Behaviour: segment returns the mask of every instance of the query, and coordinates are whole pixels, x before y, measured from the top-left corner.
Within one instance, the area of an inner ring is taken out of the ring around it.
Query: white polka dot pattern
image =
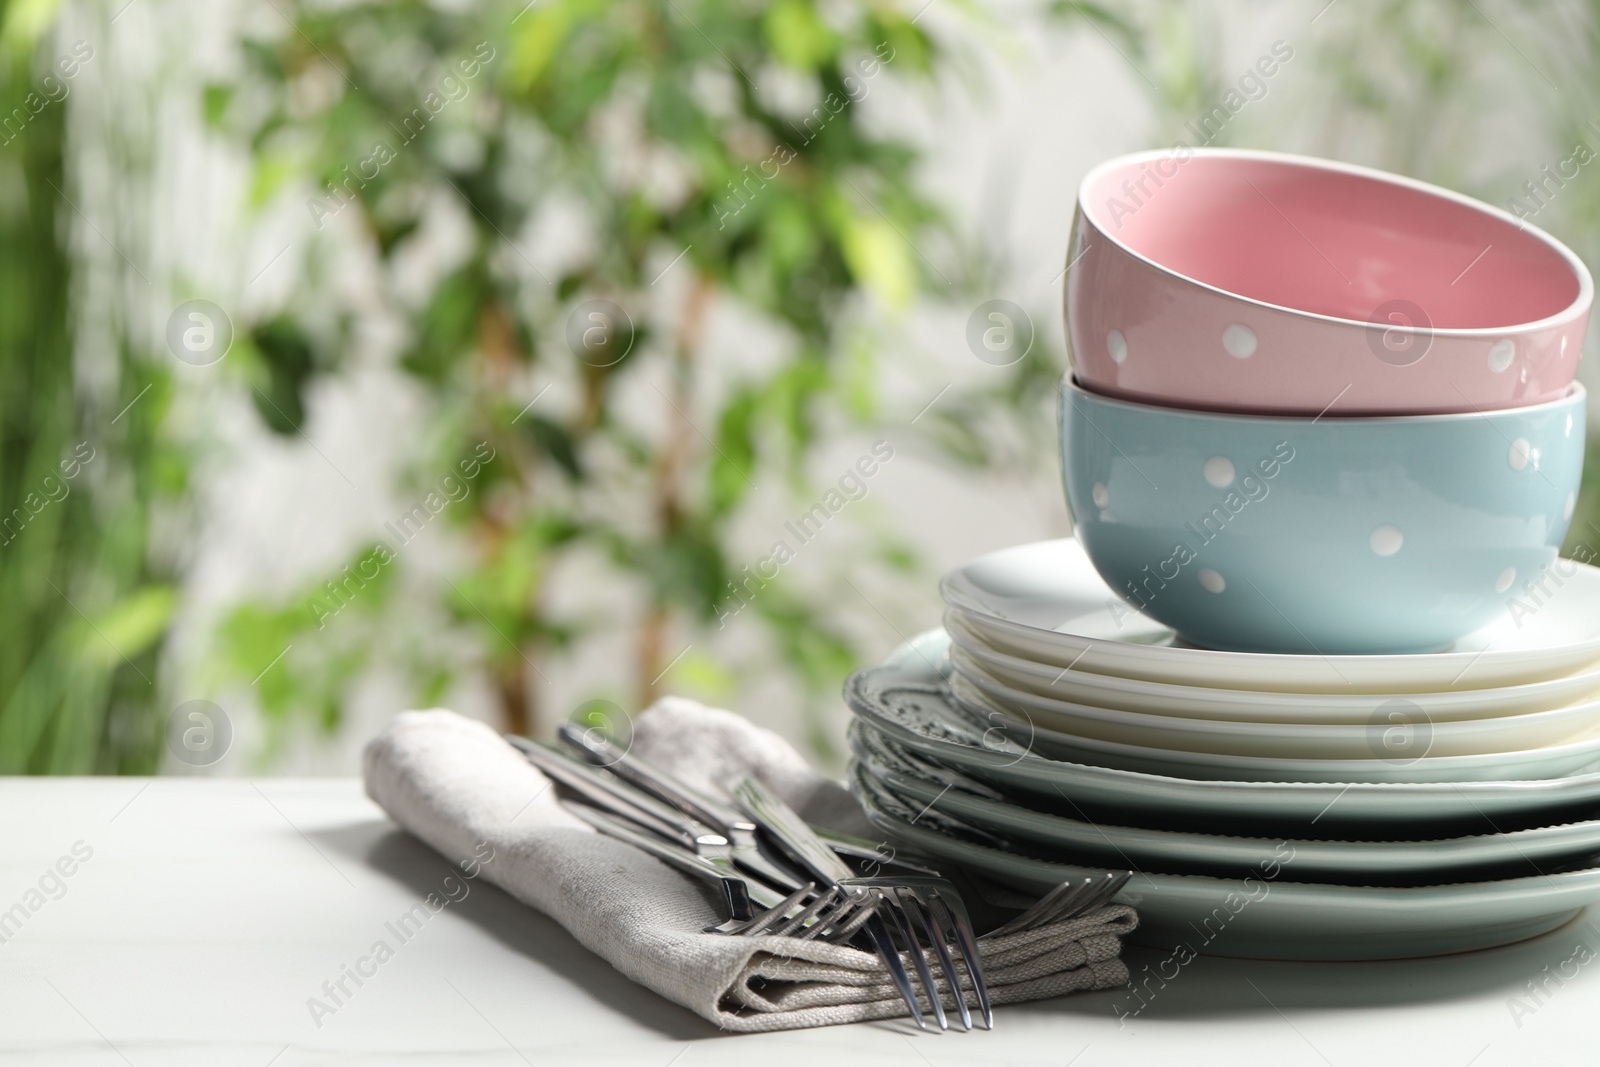
[[[1379,556],[1387,557],[1395,554],[1401,549],[1403,542],[1403,534],[1396,526],[1385,524],[1374,529],[1370,537],[1369,542],[1372,551]]]
[[[1106,338],[1106,347],[1111,359],[1119,365],[1125,362],[1128,353],[1126,341],[1124,336],[1119,330],[1110,330]]]
[[[1488,365],[1490,370],[1497,374],[1502,373],[1509,368],[1515,357],[1515,343],[1509,339],[1501,339],[1492,345],[1488,353]]]
[[[1253,330],[1244,325],[1236,323],[1230,325],[1223,331],[1222,338],[1223,347],[1229,355],[1237,359],[1245,359],[1253,355],[1257,347],[1257,337]]]

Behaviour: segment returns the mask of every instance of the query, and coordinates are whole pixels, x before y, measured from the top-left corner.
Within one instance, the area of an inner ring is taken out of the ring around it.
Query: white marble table
[[[898,1063],[921,1067],[967,1064],[1100,1064],[1473,1065],[1595,1062],[1600,991],[1600,929],[1579,922],[1523,945],[1455,958],[1382,964],[1313,965],[1198,959],[1165,986],[1138,1018],[1120,1025],[1114,1007],[1128,994],[1100,993],[999,1010],[994,1033],[919,1036],[903,1022],[733,1037],[626,981],[550,922],[481,881],[400,945],[386,927],[441,884],[449,869],[433,852],[393,827],[351,781],[164,779],[4,780],[0,789],[0,1062],[281,1067],[313,1063],[739,1065]],[[382,938],[399,947],[331,1014],[315,1020],[307,1003]],[[1128,954],[1135,970],[1157,957],[1134,949]],[[1537,997],[1523,987],[1530,977],[1544,984]]]

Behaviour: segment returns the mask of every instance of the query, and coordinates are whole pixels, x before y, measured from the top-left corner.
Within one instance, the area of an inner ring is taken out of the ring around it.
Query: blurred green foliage
[[[762,484],[804,508],[819,498],[810,460],[841,429],[881,427],[917,414],[884,408],[879,361],[898,320],[920,299],[977,302],[982,250],[966,246],[919,184],[917,147],[864,121],[861,101],[890,81],[928,95],[945,92],[946,53],[905,10],[885,2],[822,10],[808,0],[753,4],[715,0],[521,0],[443,10],[407,3],[291,6],[293,29],[247,43],[248,73],[207,91],[204,110],[218,133],[250,144],[258,203],[316,188],[306,207],[330,239],[309,253],[291,312],[251,332],[246,356],[259,362],[263,419],[281,433],[299,428],[306,389],[321,376],[339,374],[362,313],[326,298],[331,247],[356,242],[390,280],[442,218],[465,230],[464,247],[419,298],[391,284],[379,297],[407,330],[400,366],[429,394],[424,453],[400,495],[417,492],[481,446],[494,455],[447,517],[466,547],[458,569],[430,588],[404,578],[358,595],[332,620],[308,608],[327,583],[238,609],[219,631],[225,667],[242,679],[294,646],[259,698],[275,721],[308,709],[331,726],[346,688],[395,632],[393,610],[427,606],[474,654],[448,639],[405,646],[417,700],[428,700],[463,669],[486,669],[511,729],[538,727],[541,666],[596,634],[628,632],[633,655],[595,683],[595,694],[638,707],[671,680],[719,695],[736,683],[703,648],[743,577],[735,530]],[[892,525],[881,526],[862,558],[834,560],[839,581],[808,588],[782,575],[762,585],[747,609],[782,666],[813,696],[830,696],[860,653],[829,607],[872,569],[915,566],[914,556]],[[980,467],[1001,462],[990,427],[1031,419],[1047,437],[1049,384],[1060,372],[1060,355],[1044,344],[977,390],[951,390],[913,432],[894,431]],[[634,596],[633,618],[550,606],[550,576],[572,558],[599,564]],[[731,358],[706,338],[710,317],[727,309],[756,320],[780,359]],[[583,226],[577,250],[556,262],[533,236],[556,215]],[[624,318],[594,318],[599,299],[623,309]]]
[[[71,80],[95,52],[85,41],[64,47],[49,32],[55,4],[0,2],[0,599],[8,620],[0,646],[0,773],[151,773],[159,763],[164,722],[156,682],[156,652],[176,603],[175,589],[150,565],[147,519],[155,498],[182,485],[156,432],[170,392],[167,379],[126,350],[106,354],[114,407],[107,411],[81,388],[74,349],[72,266],[61,236],[68,230],[70,177],[63,157]]]

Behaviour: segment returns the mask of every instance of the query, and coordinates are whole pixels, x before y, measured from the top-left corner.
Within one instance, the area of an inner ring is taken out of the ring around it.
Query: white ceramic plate
[[[1273,758],[1383,760],[1409,763],[1417,758],[1518,753],[1562,745],[1588,737],[1600,723],[1600,701],[1537,712],[1451,722],[1433,722],[1414,702],[1374,697],[1362,724],[1312,724],[1194,719],[1085,706],[1009,687],[991,677],[952,645],[951,660],[955,670],[950,680],[955,695],[986,713],[997,710],[1018,723],[1023,736],[1036,727],[1077,739],[1108,741],[1172,751]],[[1594,756],[1600,757],[1599,736]]]
[[[1600,733],[1591,733],[1579,739],[1539,748],[1451,755],[1417,755],[1429,751],[1413,729],[1402,727],[1393,738],[1388,758],[1280,756],[1191,751],[1089,737],[1020,718],[955,675],[948,680],[954,697],[977,716],[1010,733],[1013,738],[1059,758],[1179,777],[1255,781],[1389,782],[1459,782],[1520,778],[1551,777],[1566,774],[1600,759]],[[1338,727],[1297,727],[1301,730],[1332,730]],[[1244,724],[1251,729],[1261,730],[1268,724]]]
[[[1044,854],[1062,862],[1118,868],[1131,867],[1167,872],[1239,876],[1277,860],[1291,865],[1297,880],[1365,884],[1418,884],[1481,877],[1485,871],[1501,872],[1501,877],[1541,874],[1561,864],[1600,854],[1600,819],[1514,831],[1429,840],[1364,841],[1278,837],[1250,837],[1132,827],[1041,811],[923,777],[917,763],[885,737],[855,724],[850,739],[857,767],[915,812],[936,812],[1014,841],[1032,844]]]
[[[1278,723],[1331,724],[1367,724],[1379,705],[1403,699],[1434,723],[1518,714],[1566,707],[1600,693],[1600,668],[1535,683],[1429,693],[1276,692],[1174,684],[1101,674],[1034,662],[990,647],[974,627],[953,610],[945,622],[952,641],[952,657],[959,666],[965,660],[980,666],[986,674],[1014,688],[1081,705],[1187,718]]]
[[[1557,928],[1600,899],[1600,869],[1591,867],[1562,873],[1501,880],[1400,888],[1330,885],[1296,882],[1293,861],[1262,867],[1245,879],[1136,872],[1116,899],[1138,909],[1141,924],[1128,940],[1164,948],[1186,947],[1191,953],[1299,960],[1370,960],[1430,956],[1477,950],[1527,939]],[[1039,893],[1085,869],[961,841],[895,815],[857,784],[868,816],[888,837],[1016,887]]]
[[[1520,608],[1457,642],[1451,651],[1427,654],[1350,656],[1282,655],[1230,652],[1175,646],[1173,631],[1133,610],[1102,581],[1075,540],[1067,539],[1022,545],[983,556],[945,575],[940,592],[952,612],[978,631],[989,645],[1035,662],[1103,674],[1186,685],[1308,693],[1392,693],[1439,692],[1538,682],[1566,675],[1600,662],[1600,568],[1560,560],[1545,582],[1545,592],[1519,597]]]
[[[1447,836],[1516,829],[1590,818],[1600,806],[1600,761],[1557,778],[1460,782],[1402,782],[1206,780],[1057,759],[1013,741],[1005,731],[955,704],[937,667],[949,642],[942,631],[930,631],[899,647],[882,665],[854,673],[844,686],[844,698],[858,719],[923,758],[970,775],[1004,791],[1031,794],[1057,804],[1066,799],[1097,820],[1167,828],[1199,828],[1252,835],[1410,837],[1425,833]]]

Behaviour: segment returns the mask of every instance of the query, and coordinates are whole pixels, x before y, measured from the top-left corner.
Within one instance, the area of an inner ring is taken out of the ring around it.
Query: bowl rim
[[[1184,149],[1192,157],[1262,160],[1351,175],[1405,188],[1451,201],[1504,222],[1544,243],[1565,261],[1579,283],[1579,292],[1571,303],[1554,314],[1538,320],[1497,327],[1383,327],[1405,333],[1450,338],[1479,338],[1526,334],[1573,320],[1587,311],[1593,300],[1593,278],[1585,263],[1569,247],[1542,228],[1483,201],[1443,187],[1379,169],[1314,156],[1252,149],[1178,146],[1148,150],[1111,157],[1091,168],[1080,181],[1076,198],[1076,214],[1095,228],[1099,235],[1130,256],[1163,275],[1243,303],[1313,321],[1368,329],[1375,323],[1308,311],[1251,297],[1204,282],[1166,266],[1137,251],[1114,236],[1095,216],[1087,203],[1088,190],[1105,172],[1164,158],[1179,158]],[[1073,264],[1070,243],[1068,273]]]
[[[1123,407],[1139,411],[1149,410],[1179,416],[1228,422],[1277,423],[1303,428],[1321,422],[1327,410],[1319,415],[1246,412],[1226,412],[1136,401],[1095,391],[1078,382],[1074,371],[1070,370],[1062,374],[1058,389],[1064,398],[1073,393],[1081,394],[1102,405]],[[1575,379],[1555,398],[1524,406],[1484,408],[1461,412],[1366,415],[1339,415],[1326,420],[1329,426],[1352,424],[1368,426],[1386,423],[1411,424],[1434,421],[1491,419],[1500,416],[1530,415],[1567,405],[1575,405],[1587,415],[1586,387]]]

